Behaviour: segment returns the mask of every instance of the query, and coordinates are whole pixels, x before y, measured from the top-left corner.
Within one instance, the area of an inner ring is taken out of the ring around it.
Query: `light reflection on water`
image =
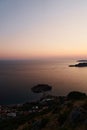
[[[69,60],[62,61],[58,60],[59,61],[51,61],[49,62],[45,61],[41,62],[41,61],[36,62],[24,61],[0,61],[0,104],[8,104],[12,103],[12,104],[16,103],[20,103],[28,101],[30,101],[38,99],[40,95],[36,94],[33,94],[31,91],[31,87],[39,83],[45,83],[50,85],[53,86],[52,92],[51,93],[55,95],[65,95],[69,92],[73,90],[78,90],[87,93],[87,69],[86,67],[82,68],[72,67],[68,67],[69,64],[74,64],[75,61]]]

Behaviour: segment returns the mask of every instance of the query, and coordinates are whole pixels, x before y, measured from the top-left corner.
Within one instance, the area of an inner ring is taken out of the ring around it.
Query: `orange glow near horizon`
[[[67,53],[69,52],[62,52],[61,54],[61,51],[58,55],[58,53],[45,53],[47,52],[43,53],[45,52],[41,53],[36,52],[35,55],[31,53],[32,54],[30,54],[26,52],[17,52],[13,53],[9,52],[8,53],[6,52],[1,54],[0,52],[0,59],[34,59],[43,58],[41,59],[46,58],[53,58],[51,57],[58,58],[87,58],[87,56],[85,53],[81,53],[73,52],[75,53],[71,52]]]

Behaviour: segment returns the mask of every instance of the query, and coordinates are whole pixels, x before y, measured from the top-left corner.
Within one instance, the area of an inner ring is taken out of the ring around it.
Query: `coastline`
[[[76,114],[76,113],[80,113],[82,120],[82,124],[85,125],[84,123],[86,119],[87,115],[87,112],[85,107],[82,107],[85,105],[86,107],[87,103],[87,95],[84,93],[79,92],[75,91],[68,93],[67,96],[56,96],[48,95],[45,97],[40,99],[39,101],[35,102],[21,104],[13,106],[0,106],[0,123],[1,121],[0,129],[7,129],[7,127],[9,127],[9,130],[13,130],[15,128],[16,130],[20,130],[20,127],[22,127],[22,129],[21,130],[23,130],[25,126],[26,128],[26,130],[30,128],[30,130],[34,129],[35,130],[34,127],[35,127],[38,129],[39,126],[40,128],[40,130],[42,129],[43,125],[41,122],[43,122],[43,116],[45,121],[46,121],[44,125],[44,130],[49,130],[46,128],[49,123],[53,124],[53,126],[54,130],[57,130],[62,128],[67,128],[67,130],[68,130],[71,128],[73,128],[73,122],[79,129],[79,124],[74,121],[73,116],[76,116],[79,123],[79,119],[77,114],[77,117]],[[58,119],[55,129],[55,121],[57,118],[57,114],[58,115]],[[52,122],[51,118],[54,118],[53,123]],[[84,117],[83,119],[83,112],[85,112]],[[70,118],[68,122],[67,123],[68,118]],[[62,116],[61,114],[62,111]],[[85,130],[84,128],[83,130]],[[35,125],[34,124],[35,122]],[[7,125],[8,123],[8,126]]]

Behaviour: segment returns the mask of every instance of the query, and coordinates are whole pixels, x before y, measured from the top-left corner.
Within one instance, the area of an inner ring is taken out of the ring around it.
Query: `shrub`
[[[87,97],[85,93],[80,92],[76,91],[73,91],[71,92],[67,95],[68,99],[72,100],[76,100],[83,99]]]

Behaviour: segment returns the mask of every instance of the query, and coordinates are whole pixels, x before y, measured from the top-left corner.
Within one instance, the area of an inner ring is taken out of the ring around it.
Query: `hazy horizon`
[[[87,60],[87,57],[40,57],[42,58],[36,57],[38,58],[32,57],[34,58],[0,58],[0,61],[31,61],[29,62],[36,61],[57,61],[58,60],[62,61],[65,60],[63,61],[68,60],[73,60],[75,62],[79,60]]]

